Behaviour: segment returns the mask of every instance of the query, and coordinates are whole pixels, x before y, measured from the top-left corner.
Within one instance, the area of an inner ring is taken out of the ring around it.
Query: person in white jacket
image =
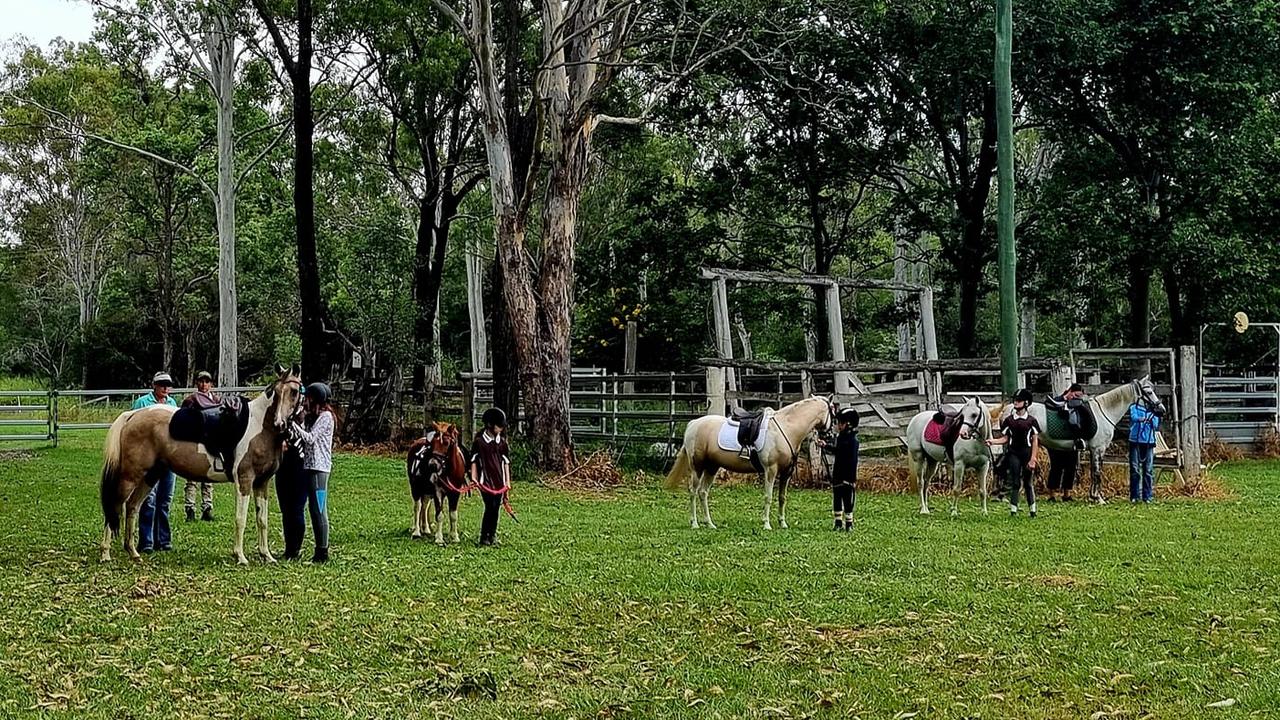
[[[329,525],[327,509],[327,488],[332,465],[332,452],[335,424],[334,415],[330,403],[332,392],[326,383],[317,382],[309,385],[304,392],[306,413],[305,424],[293,422],[292,431],[294,438],[302,447],[304,459],[303,468],[309,480],[309,497],[308,502],[315,541],[315,550],[312,563],[323,563],[329,559]]]

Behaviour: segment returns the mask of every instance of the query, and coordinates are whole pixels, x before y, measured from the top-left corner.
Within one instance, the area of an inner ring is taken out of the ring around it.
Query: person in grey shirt
[[[327,509],[327,487],[332,465],[332,450],[335,426],[334,414],[330,402],[332,394],[329,386],[320,381],[306,387],[304,394],[306,413],[306,424],[292,423],[293,436],[301,446],[303,453],[303,468],[309,480],[309,508],[315,540],[315,550],[312,563],[323,563],[329,559],[329,525]]]

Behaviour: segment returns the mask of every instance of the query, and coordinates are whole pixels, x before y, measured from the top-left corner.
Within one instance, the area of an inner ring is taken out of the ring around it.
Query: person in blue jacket
[[[1150,407],[1146,401],[1140,398],[1129,407],[1130,427],[1129,440],[1130,492],[1130,503],[1149,503],[1153,500],[1154,470],[1154,452],[1161,419],[1164,411],[1161,407]]]
[[[173,473],[167,473],[151,489],[139,512],[139,539],[138,548],[140,553],[150,553],[155,550],[166,551],[171,550],[170,510],[175,481]],[[152,381],[153,391],[137,399],[132,406],[132,410],[138,410],[156,404],[164,404],[176,407],[177,403],[171,395],[173,381],[169,373],[161,371],[155,374]]]

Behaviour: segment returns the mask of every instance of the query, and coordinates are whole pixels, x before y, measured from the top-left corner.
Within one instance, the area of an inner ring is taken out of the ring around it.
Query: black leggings
[[[1011,505],[1017,507],[1020,487],[1024,490],[1029,504],[1035,505],[1034,477],[1028,465],[1032,457],[1030,448],[1019,448],[1007,447],[1006,452],[1005,469],[1009,492],[1009,501]]]
[[[480,532],[481,541],[486,538],[493,539],[496,535],[496,530],[501,510],[503,496],[499,494],[492,494],[482,491],[481,495],[485,506]]]
[[[833,513],[837,515],[844,513],[851,518],[854,508],[856,492],[856,486],[852,483],[839,483],[832,485],[833,499]]]
[[[1047,481],[1047,486],[1050,491],[1062,490],[1066,495],[1070,493],[1074,486],[1078,472],[1079,454],[1077,450],[1060,450],[1050,449],[1048,451],[1050,462],[1050,469]]]
[[[276,489],[282,515],[282,524],[285,543],[284,557],[289,558],[297,557],[300,553],[305,533],[306,523],[305,517],[310,491],[310,483],[308,475],[301,467],[301,463],[288,463],[287,461],[282,463],[276,479]]]

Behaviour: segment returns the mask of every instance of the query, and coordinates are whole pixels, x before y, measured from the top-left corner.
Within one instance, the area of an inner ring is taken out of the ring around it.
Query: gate
[[[47,441],[56,439],[56,395],[46,391],[0,391],[0,440],[27,441]]]
[[[1230,347],[1237,344],[1245,348],[1243,337],[1216,338],[1225,350],[1237,350],[1221,353],[1254,359],[1234,362],[1209,362],[1204,358],[1211,353],[1204,350],[1205,331],[1211,328],[1228,326],[1225,322],[1202,326],[1200,335],[1201,351],[1200,375],[1204,437],[1208,438],[1210,433],[1227,444],[1253,447],[1265,433],[1280,432],[1280,323],[1252,323],[1238,333],[1254,335],[1246,349]],[[1261,339],[1251,331],[1255,329],[1272,328],[1275,343],[1263,352],[1256,346]]]

